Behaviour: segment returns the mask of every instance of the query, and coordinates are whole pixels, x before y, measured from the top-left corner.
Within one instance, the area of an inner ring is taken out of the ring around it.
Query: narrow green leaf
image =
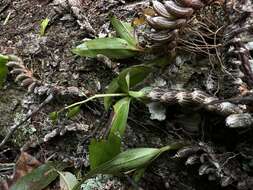
[[[98,141],[94,139],[92,139],[91,143],[89,146],[89,157],[91,168],[92,170],[96,168],[102,164],[110,160],[118,154],[120,153],[121,141],[119,137],[115,136],[110,136],[112,137],[108,140],[102,140]]]
[[[10,57],[0,54],[0,89],[1,89],[6,79],[8,73],[8,69],[6,63],[8,62],[9,58]]]
[[[111,23],[113,26],[113,27],[116,31],[118,36],[126,40],[126,41],[134,46],[136,46],[137,42],[133,35],[134,29],[131,25],[130,23],[124,22],[119,20],[114,16],[113,15],[110,19]]]
[[[138,169],[134,172],[133,179],[135,182],[139,182],[142,177],[143,177],[144,173],[145,173],[146,167],[144,167],[139,169]]]
[[[43,36],[45,35],[45,32],[50,20],[47,18],[46,18],[42,20],[40,26],[40,35]]]
[[[49,117],[53,124],[55,124],[57,122],[59,113],[55,111],[56,112],[51,112],[49,115]]]
[[[68,118],[72,118],[76,116],[76,115],[80,113],[80,106],[75,106],[77,107],[70,108],[67,113],[66,115]]]
[[[109,139],[113,136],[115,135],[119,137],[120,138],[122,138],[124,134],[126,128],[128,115],[129,111],[130,104],[131,98],[129,97],[125,97],[118,101],[114,106],[114,115],[112,121],[109,137]]]
[[[78,185],[78,181],[76,177],[72,173],[68,172],[64,172],[56,171],[59,173],[60,177],[60,189],[63,190],[72,190],[77,183]]]
[[[127,75],[125,77],[126,84],[127,92],[130,90],[130,75],[128,72]]]
[[[84,56],[93,58],[97,56],[98,54],[102,54],[110,58],[118,59],[122,59],[131,57],[135,55],[137,55],[135,54],[141,50],[138,49],[134,46],[128,43],[126,40],[118,38],[97,38],[99,39],[90,40],[79,45],[75,48],[71,50],[73,53],[80,56]]]
[[[118,76],[116,79],[115,77],[109,85],[107,91],[106,89],[106,94],[111,94],[116,93],[120,91],[120,88],[118,84]],[[105,97],[104,100],[104,105],[106,111],[107,109],[107,112],[112,104],[112,97]]]
[[[108,94],[117,93],[122,91],[128,93],[128,89],[133,87],[144,80],[152,70],[152,67],[144,65],[138,65],[134,66],[127,68],[120,72],[119,76],[116,78],[110,83],[106,92]],[[104,100],[104,106],[106,110],[108,110],[112,104],[112,97],[105,97]],[[126,75],[129,74],[129,79],[130,79],[127,83],[126,79]]]
[[[122,91],[128,93],[128,89],[132,87],[133,87],[144,80],[152,70],[153,69],[149,66],[143,65],[135,65],[137,66],[133,66],[126,69],[121,72],[118,77],[118,83]],[[126,76],[129,75],[130,81],[128,85],[128,82],[126,80]],[[129,85],[129,88],[128,87]]]
[[[49,162],[45,164],[44,164],[33,170],[29,173],[26,175],[22,177],[12,186],[11,186],[10,190],[41,190],[45,188],[53,181],[57,178],[59,174],[58,174],[57,170],[60,171],[61,171],[67,167],[66,163],[56,162]]]

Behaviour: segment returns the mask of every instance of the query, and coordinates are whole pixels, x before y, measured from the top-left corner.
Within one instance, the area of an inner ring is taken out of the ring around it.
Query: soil
[[[94,1],[89,0],[81,1],[82,10],[93,29],[83,27],[78,16],[74,14],[70,7],[63,8],[59,7],[49,0],[0,0],[0,53],[5,54],[14,54],[22,58],[26,66],[33,71],[34,76],[45,83],[58,85],[66,87],[76,87],[89,95],[104,93],[108,84],[116,76],[115,71],[109,68],[103,62],[96,59],[82,58],[72,54],[71,49],[87,38],[92,38],[97,34],[104,36],[113,33],[108,19],[109,13],[114,12],[120,19],[131,20],[137,13],[136,9],[127,10],[122,8],[138,1],[133,1],[100,0]],[[49,160],[70,160],[74,162],[77,170],[88,171],[89,167],[88,160],[88,146],[91,138],[101,138],[108,132],[110,114],[104,110],[102,100],[96,100],[82,107],[81,114],[72,119],[61,118],[55,126],[49,119],[49,113],[60,109],[66,105],[78,101],[79,98],[58,98],[46,106],[27,123],[15,132],[4,148],[9,150],[2,155],[0,151],[0,163],[14,163],[19,156],[20,150],[28,152],[41,162]],[[233,152],[249,154],[249,160],[238,158],[236,162],[244,166],[249,173],[253,171],[249,163],[253,155],[252,148],[252,130],[235,131],[224,127],[223,117],[203,111],[194,113],[178,106],[173,106],[168,109],[166,121],[160,121],[151,120],[147,107],[137,102],[131,108],[126,136],[124,140],[124,148],[143,147],[160,147],[182,139],[197,143],[202,140],[209,143],[219,151],[225,153]],[[184,161],[171,158],[167,153],[154,162],[147,170],[141,181],[137,184],[140,188],[147,189],[193,190],[236,189],[234,185],[222,187],[218,181],[209,181],[206,176],[198,176],[198,167],[185,166]],[[11,126],[24,119],[25,115],[35,109],[46,97],[27,93],[25,89],[13,80],[13,76],[9,75],[4,87],[0,92],[0,140],[4,137]],[[178,57],[189,62],[180,68],[176,63],[153,75],[151,81],[164,81],[170,83],[183,85],[185,89],[204,88],[205,82],[208,78],[208,71],[212,66],[202,64],[209,59],[182,54]],[[125,177],[115,178],[110,178],[112,185],[109,189],[135,189],[130,185],[132,181]],[[52,18],[44,36],[39,36],[40,22],[47,17]],[[124,63],[114,63],[119,70],[132,64],[129,60]],[[193,118],[185,123],[179,121],[187,119],[189,115]],[[57,135],[52,135],[53,130],[57,130]],[[8,14],[7,24],[3,25]],[[45,136],[49,139],[44,143]],[[192,60],[199,60],[192,64]],[[6,174],[11,175],[11,170]],[[68,127],[74,129],[68,131]]]

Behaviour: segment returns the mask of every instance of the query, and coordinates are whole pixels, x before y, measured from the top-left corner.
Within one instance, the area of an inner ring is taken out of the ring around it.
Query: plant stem
[[[4,21],[3,25],[6,25],[9,20],[12,13],[13,12],[9,12],[5,20]]]
[[[88,98],[82,101],[78,102],[75,103],[68,106],[64,108],[63,109],[63,110],[60,110],[60,112],[64,110],[65,110],[69,109],[74,107],[88,102],[92,100],[97,98],[112,97],[120,97],[127,96],[127,94],[123,93],[120,93],[116,94],[98,94]]]
[[[54,96],[51,94],[48,95],[48,96],[36,109],[26,116],[26,118],[19,123],[10,128],[10,130],[6,135],[5,137],[0,144],[0,149],[2,148],[11,136],[17,129],[17,128],[21,126],[26,122],[32,117],[36,114],[47,104],[53,100]]]
[[[173,143],[169,145],[165,146],[161,148],[160,147],[161,152],[164,152],[170,150],[176,150],[181,148],[187,145],[187,143],[183,142],[175,142],[177,143]]]

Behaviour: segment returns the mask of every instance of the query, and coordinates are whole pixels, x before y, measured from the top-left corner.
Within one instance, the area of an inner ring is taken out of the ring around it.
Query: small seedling
[[[40,36],[44,36],[45,34],[45,32],[49,23],[50,20],[47,18],[46,18],[42,20],[40,26]]]

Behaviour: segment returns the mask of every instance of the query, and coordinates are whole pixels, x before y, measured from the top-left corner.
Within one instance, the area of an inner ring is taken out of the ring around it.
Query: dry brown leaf
[[[8,190],[10,186],[16,182],[19,179],[24,176],[28,173],[32,171],[34,169],[41,165],[41,162],[40,162],[35,158],[29,154],[25,152],[21,152],[21,153],[16,163],[15,169],[11,178],[12,179],[9,179],[0,183],[0,189],[3,190]]]

